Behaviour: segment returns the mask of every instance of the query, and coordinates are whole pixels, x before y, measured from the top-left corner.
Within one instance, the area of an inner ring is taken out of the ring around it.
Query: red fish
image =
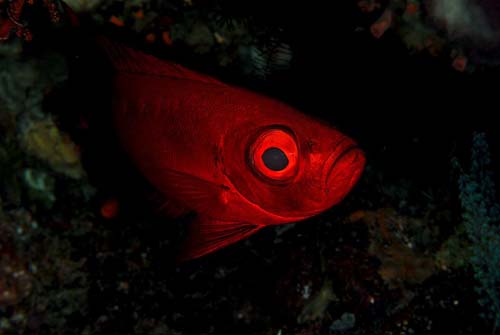
[[[176,64],[100,39],[116,71],[113,80],[113,109],[114,123],[121,142],[139,169],[165,197],[165,209],[176,216],[192,211],[197,211],[197,218],[191,225],[187,243],[181,258],[190,259],[202,256],[247,237],[266,226],[289,223],[305,219],[326,210],[343,199],[359,178],[365,163],[364,155],[355,142],[335,129],[301,113],[293,108],[280,102],[244,89],[228,85],[208,76],[194,72]]]

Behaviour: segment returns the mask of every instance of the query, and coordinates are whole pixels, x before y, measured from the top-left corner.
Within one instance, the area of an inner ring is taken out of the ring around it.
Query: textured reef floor
[[[190,217],[172,220],[162,215],[153,189],[133,167],[116,142],[109,120],[104,70],[100,73],[96,54],[78,37],[71,38],[69,54],[60,45],[69,32],[60,33],[59,27],[30,29],[30,42],[21,34],[0,45],[0,334],[257,334],[276,335],[351,334],[355,335],[438,334],[494,334],[500,332],[500,212],[495,190],[499,139],[488,120],[470,112],[465,121],[445,113],[470,105],[478,110],[495,100],[484,88],[494,76],[494,70],[474,74],[458,72],[431,57],[407,56],[405,46],[387,31],[379,43],[355,31],[356,41],[336,46],[342,55],[332,55],[323,48],[328,31],[318,32],[309,8],[300,23],[287,16],[246,15],[247,5],[240,9],[223,2],[172,1],[160,6],[153,2],[67,1],[100,32],[109,33],[157,55],[172,58],[232,82],[271,94],[337,126],[360,141],[369,162],[361,181],[340,205],[304,222],[265,229],[250,238],[201,259],[178,265],[173,259]],[[347,47],[359,44],[356,56],[345,55]],[[339,70],[338,62],[345,62],[346,72]],[[451,93],[438,89],[444,83]],[[19,1],[0,3],[3,7]],[[278,13],[274,6],[268,15]],[[296,34],[302,29],[306,37]]]

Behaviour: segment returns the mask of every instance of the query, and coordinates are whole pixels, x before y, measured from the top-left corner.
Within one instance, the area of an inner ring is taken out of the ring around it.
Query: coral
[[[438,267],[442,269],[458,269],[468,265],[471,254],[470,251],[470,243],[467,238],[464,224],[460,224],[455,231],[440,247],[435,256],[435,261]]]
[[[373,0],[358,0],[358,6],[362,12],[378,15],[378,19],[371,23],[369,30],[375,38],[381,38],[390,28],[393,33],[398,35],[411,52],[424,51],[431,55],[450,59],[448,64],[458,71],[472,71],[479,66],[486,67],[500,63],[498,55],[500,29],[498,25],[498,8],[493,2],[483,1],[443,0],[391,0],[387,1]]]
[[[100,27],[108,24],[132,33],[144,41],[146,45],[161,45],[168,48],[174,45],[184,47],[192,53],[205,57],[209,56],[217,62],[217,66],[226,67],[235,67],[245,75],[261,79],[268,79],[275,74],[290,68],[293,54],[291,46],[283,41],[279,32],[269,32],[270,28],[262,25],[252,24],[247,20],[233,17],[229,14],[216,11],[208,14],[203,6],[200,8],[188,2],[181,3],[171,2],[159,3],[142,0],[119,2],[107,0],[70,0],[66,3],[77,13],[87,13]],[[30,23],[33,19],[28,17],[20,21],[5,19],[3,26],[0,20],[0,37],[7,39],[14,31],[19,35],[26,35],[23,39],[31,39]],[[68,25],[69,21],[64,14],[60,1],[43,0],[42,6],[34,6],[38,9],[43,8],[48,10],[53,26],[59,22]],[[17,0],[10,2],[16,5],[18,18],[24,18],[25,7],[31,7],[41,1],[26,1]]]
[[[61,19],[61,15],[57,1],[47,0],[13,0],[9,1],[4,1],[0,2],[0,26],[0,40],[6,40],[10,38],[10,36],[14,34],[22,38],[27,41],[32,41],[32,33],[29,26],[30,20],[25,20],[26,7],[32,7],[35,5],[40,5],[45,8],[52,23],[58,23]]]
[[[171,34],[173,42],[187,45],[194,52],[200,54],[214,54],[220,66],[226,67],[237,64],[242,72],[246,75],[262,79],[270,78],[274,73],[290,68],[293,54],[290,46],[275,36],[267,36],[265,40],[259,37],[260,33],[249,28],[246,23],[228,18],[229,22],[217,20],[206,20],[196,9],[191,9],[184,14],[172,25]]]
[[[21,201],[21,182],[18,176],[18,172],[22,167],[22,157],[23,153],[17,145],[15,138],[15,134],[12,134],[12,129],[4,131],[4,127],[0,127],[0,131],[2,135],[0,138],[0,179],[2,182],[2,188],[0,188],[0,196],[5,204],[10,204],[19,205]],[[3,125],[15,125],[15,121],[11,118],[7,118],[7,120],[4,119]],[[6,113],[1,114],[0,115],[6,116]]]
[[[45,97],[67,79],[66,60],[59,54],[42,51],[34,57],[24,54],[19,41],[13,40],[0,45],[1,60],[0,65],[0,178],[2,185],[0,189],[0,334],[23,334],[46,327],[54,334],[72,333],[68,325],[74,315],[84,315],[88,286],[86,281],[85,258],[75,252],[74,241],[89,233],[92,227],[86,219],[93,216],[88,202],[93,193],[81,165],[78,148],[58,125],[56,116],[44,105]]]
[[[33,280],[32,275],[20,258],[15,255],[10,255],[7,252],[0,249],[2,256],[0,260],[0,306],[8,306],[17,304],[25,298],[30,295],[33,287]]]
[[[292,60],[293,54],[289,45],[279,41],[273,41],[261,47],[256,45],[244,46],[240,47],[240,53],[244,64],[246,64],[243,70],[247,73],[263,79],[269,77],[274,72],[281,71],[289,68]]]
[[[394,210],[390,208],[383,208],[376,211],[358,211],[352,214],[347,220],[350,222],[363,221],[368,225],[371,234],[370,245],[368,250],[370,254],[376,257],[381,261],[381,265],[379,269],[379,274],[391,288],[405,288],[405,286],[419,284],[423,282],[436,272],[436,268],[435,263],[432,257],[419,249],[423,247],[418,245],[418,241],[425,240],[424,235],[433,235],[425,225],[425,222],[420,219],[407,217],[400,215]]]
[[[183,29],[181,30],[174,30],[173,33],[176,39],[182,38],[182,39],[195,53],[204,54],[210,51],[214,44],[215,40],[212,32],[209,27],[205,24],[200,22],[193,22],[193,25],[189,27],[187,31]],[[184,36],[181,32],[185,32]]]
[[[305,305],[303,309],[297,319],[297,321],[299,324],[320,319],[322,319],[323,316],[330,303],[337,300],[337,298],[333,290],[331,281],[327,280],[317,294],[308,301]]]
[[[11,130],[16,128],[19,132],[19,141],[24,151],[45,162],[54,170],[73,178],[82,178],[83,170],[80,163],[78,150],[68,137],[58,129],[52,117],[46,115],[42,108],[43,101],[47,93],[66,79],[67,74],[66,63],[62,56],[52,53],[48,53],[37,59],[23,59],[9,58],[0,62],[0,104],[4,113],[5,122],[11,122],[5,127]],[[38,174],[38,182],[44,180],[47,186],[50,184],[48,176],[40,179],[42,174],[25,169],[23,178],[31,189],[39,188],[42,184],[34,182],[34,177]],[[7,120],[9,114],[13,115],[11,121]],[[12,140],[12,144],[18,141]]]
[[[476,133],[473,137],[471,164],[468,170],[461,170],[458,182],[462,207],[462,216],[467,235],[471,242],[471,256],[470,261],[478,284],[477,291],[479,295],[479,302],[485,311],[485,316],[494,320],[496,325],[500,324],[500,266],[500,225],[500,206],[497,201],[495,185],[489,167],[491,160],[485,133]],[[460,168],[458,161],[454,160],[455,167]]]
[[[51,118],[47,118],[39,121],[35,121],[28,125],[24,131],[21,141],[26,149],[28,153],[47,163],[56,171],[73,178],[80,178],[85,174],[80,162],[79,153],[75,145],[66,134],[62,134],[56,126]]]
[[[184,48],[193,54],[215,60],[217,66],[224,67],[235,67],[245,75],[261,79],[267,79],[276,73],[290,68],[293,54],[292,49],[286,42],[281,40],[279,34],[269,34],[265,31],[268,27],[251,26],[246,20],[236,18],[226,14],[214,13],[207,14],[204,8],[199,8],[186,2],[182,4],[176,3],[155,4],[145,0],[129,1],[120,4],[107,0],[83,1],[75,0],[67,2],[78,12],[88,12],[96,22],[102,25],[108,23],[122,30],[132,32],[149,47],[153,46],[167,48],[176,47],[180,49]]]
[[[5,211],[0,221],[0,314],[3,318],[0,322],[0,334],[9,333],[16,328],[18,334],[24,333],[29,324],[45,324],[56,334],[67,333],[71,317],[76,314],[82,315],[85,308],[88,285],[84,268],[86,259],[74,256],[74,247],[71,240],[88,233],[90,226],[85,227],[85,221],[71,222],[72,230],[59,235],[49,228],[40,226],[35,220],[32,213],[23,209]]]
[[[224,334],[252,332],[262,334],[411,334],[437,332],[445,327],[455,334],[468,334],[478,321],[473,310],[474,292],[467,293],[471,281],[463,267],[473,260],[482,304],[489,313],[494,306],[496,282],[489,267],[494,261],[495,243],[484,241],[484,231],[467,240],[470,232],[480,229],[476,212],[467,229],[465,222],[455,226],[448,188],[441,192],[434,183],[423,190],[421,180],[405,174],[394,178],[384,164],[372,166],[375,175],[392,176],[380,181],[366,174],[366,184],[341,207],[312,220],[311,224],[281,226],[208,260],[176,267],[170,261],[186,222],[182,219],[171,222],[153,212],[142,195],[143,179],[122,178],[130,167],[121,163],[109,182],[103,161],[92,156],[94,148],[88,146],[96,129],[92,122],[88,129],[71,123],[79,119],[72,108],[51,108],[69,102],[56,93],[60,85],[68,93],[66,61],[60,54],[45,52],[52,47],[33,30],[33,44],[14,37],[0,44],[0,284],[0,334],[107,334],[111,333],[186,334]],[[228,14],[224,22],[209,1],[157,1],[67,0],[83,18],[95,20],[95,31],[113,34],[145,50],[230,79],[243,80],[240,75],[269,80],[289,68],[293,59],[301,66],[303,49],[325,39],[297,32],[311,32],[307,18],[295,17],[293,35],[268,34],[251,19],[240,20]],[[450,64],[460,71],[468,71],[473,64],[466,50],[450,51],[449,40],[425,19],[426,12],[420,0],[395,1],[360,0],[360,10],[381,17],[370,31],[381,39],[397,32],[410,49],[451,58]],[[494,203],[495,197],[479,186],[482,201],[468,199],[468,206],[481,209],[484,203]],[[85,167],[99,191],[96,195],[80,162],[80,145],[86,156]],[[36,8],[26,2],[25,10],[46,10],[39,0]],[[21,1],[0,1],[0,8]],[[372,163],[380,158],[372,151]],[[477,153],[475,159],[481,162],[483,153]],[[29,23],[21,13],[21,24]],[[344,220],[346,214],[361,208],[356,212]],[[488,229],[497,225],[490,219]],[[84,57],[74,62],[78,68]],[[449,325],[450,317],[458,320]],[[115,155],[105,148],[103,153]]]
[[[382,278],[393,288],[405,285],[412,285],[419,284],[423,282],[435,273],[436,269],[432,257],[422,255],[418,255],[415,251],[402,244],[394,244],[389,247],[380,249],[380,245],[373,246],[370,250],[373,254],[378,256],[382,263],[379,273]]]
[[[65,1],[74,11],[78,13],[85,12],[91,12],[101,6],[108,1],[100,0],[65,0]]]
[[[50,174],[42,170],[38,170],[30,168],[24,169],[22,174],[23,180],[27,187],[29,191],[29,198],[39,202],[43,203],[45,208],[51,208],[56,200],[55,193],[54,195],[55,180]]]
[[[0,104],[5,111],[18,115],[24,114],[24,117],[28,119],[37,118],[42,118],[44,114],[42,110],[42,103],[46,93],[62,82],[67,78],[67,72],[66,61],[61,55],[54,53],[47,53],[37,58],[21,59],[21,57],[14,57],[3,59],[0,63]]]

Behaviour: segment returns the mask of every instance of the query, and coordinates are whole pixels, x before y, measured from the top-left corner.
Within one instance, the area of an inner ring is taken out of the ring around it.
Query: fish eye
[[[259,176],[272,181],[281,182],[287,181],[296,175],[298,166],[298,148],[297,143],[291,131],[283,127],[276,126],[267,128],[260,132],[250,145],[248,154],[249,162],[254,172]]]

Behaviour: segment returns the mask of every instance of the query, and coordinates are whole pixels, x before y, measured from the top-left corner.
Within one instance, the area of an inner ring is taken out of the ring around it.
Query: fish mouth
[[[328,201],[335,204],[342,200],[352,188],[361,176],[365,163],[365,157],[363,152],[357,145],[350,145],[341,152],[334,152],[329,158],[326,163],[328,170],[326,176],[325,191]]]

